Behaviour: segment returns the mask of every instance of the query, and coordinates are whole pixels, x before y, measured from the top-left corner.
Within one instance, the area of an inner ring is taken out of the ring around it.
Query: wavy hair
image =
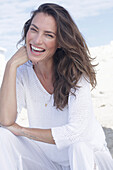
[[[57,38],[60,48],[57,49],[53,57],[54,63],[54,85],[53,83],[54,89],[54,106],[58,109],[62,110],[68,103],[68,98],[70,91],[73,88],[75,91],[77,87],[77,83],[82,75],[87,76],[93,88],[96,86],[96,74],[94,69],[95,65],[92,64],[93,58],[91,58],[87,45],[77,26],[68,12],[68,11],[61,6],[53,3],[46,3],[41,5],[40,5],[38,9],[32,12],[31,18],[25,23],[22,34],[22,38],[19,42],[19,43],[24,40],[25,41],[26,40],[26,36],[29,29],[31,23],[35,15],[40,12],[53,16],[56,22],[57,26]]]

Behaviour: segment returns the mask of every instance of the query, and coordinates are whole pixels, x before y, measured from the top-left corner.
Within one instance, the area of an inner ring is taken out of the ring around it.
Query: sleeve
[[[91,119],[93,110],[92,109],[92,104],[90,90],[90,85],[86,80],[86,79],[82,77],[79,81],[78,86],[82,86],[76,90],[75,96],[71,94],[69,96],[68,106],[69,108],[68,123],[62,126],[58,127],[54,127],[50,130],[52,130],[52,135],[55,141],[56,145],[58,149],[62,149],[74,143],[79,141],[83,141],[86,135],[87,135],[87,131],[89,127],[89,123]]]
[[[16,91],[17,105],[17,113],[21,113],[22,108],[26,108],[25,92],[25,90],[24,85],[22,77],[22,73],[19,69],[18,67],[17,71],[16,80]]]

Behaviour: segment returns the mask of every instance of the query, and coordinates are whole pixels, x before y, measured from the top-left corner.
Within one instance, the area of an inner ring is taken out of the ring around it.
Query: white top
[[[42,142],[38,142],[46,152],[48,154],[52,154],[53,150],[62,154],[62,152],[67,152],[67,147],[76,142],[83,141],[90,145],[94,151],[99,150],[101,150],[104,144],[106,144],[105,139],[105,137],[102,129],[100,125],[96,120],[94,116],[91,98],[90,88],[90,84],[88,83],[84,77],[82,77],[79,81],[77,85],[82,86],[75,91],[76,97],[70,93],[68,101],[68,106],[67,106],[62,110],[64,111],[59,110],[58,111],[54,105],[53,107],[54,100],[53,95],[51,95],[46,91],[37,77],[33,69],[32,65],[32,64],[28,63],[28,62],[18,68],[17,71],[17,103],[18,113],[22,111],[20,110],[24,107],[27,109],[29,124],[30,127],[39,128],[51,128],[53,137],[56,143],[56,145],[47,144]],[[47,106],[44,105],[47,104]],[[51,152],[50,150],[51,147]],[[55,158],[56,160],[56,155]]]

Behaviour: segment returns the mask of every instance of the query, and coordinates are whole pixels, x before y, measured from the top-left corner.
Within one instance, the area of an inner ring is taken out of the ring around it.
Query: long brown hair
[[[32,12],[32,16],[31,17],[25,24],[23,30],[23,34],[22,38],[19,42],[23,41],[24,40],[25,42],[26,38],[27,32],[33,19],[36,14],[42,12],[49,15],[53,16],[56,22],[57,26],[57,37],[60,48],[57,49],[54,55],[54,74],[55,80],[53,86],[54,84],[54,104],[57,108],[62,110],[68,103],[68,98],[70,91],[71,87],[72,88],[76,90],[77,86],[77,83],[81,76],[82,75],[84,75],[88,77],[91,84],[93,88],[96,86],[96,74],[94,68],[96,66],[91,63],[93,59],[91,58],[87,45],[77,26],[74,22],[67,10],[65,9],[61,6],[56,4],[50,3],[46,3],[41,5],[40,5],[38,9]]]

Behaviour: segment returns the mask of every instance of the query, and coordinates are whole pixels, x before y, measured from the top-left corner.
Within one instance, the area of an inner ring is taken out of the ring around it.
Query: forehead
[[[37,13],[33,19],[31,24],[34,24],[40,29],[48,31],[52,31],[56,32],[57,31],[57,27],[56,22],[54,18],[55,17],[51,17],[53,16],[40,12],[42,13]]]

